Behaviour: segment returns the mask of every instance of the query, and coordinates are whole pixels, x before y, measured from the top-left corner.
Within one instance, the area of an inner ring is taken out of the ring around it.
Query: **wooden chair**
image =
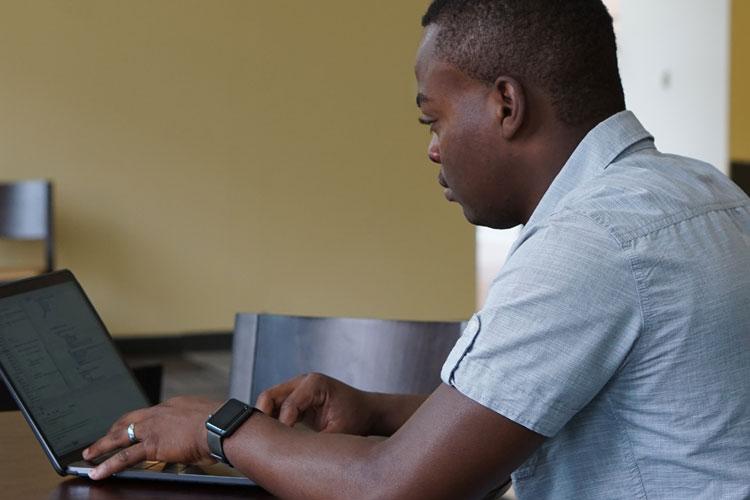
[[[263,390],[303,373],[320,372],[363,390],[391,393],[424,394],[432,392],[440,383],[440,370],[445,359],[458,338],[462,328],[462,322],[428,322],[349,318],[321,318],[245,313],[236,315],[230,376],[230,396],[252,404]]]
[[[44,241],[44,261],[39,266],[29,267],[0,267],[0,281],[10,281],[48,272],[54,270],[54,240],[53,225],[52,182],[45,180],[31,180],[5,183],[0,183],[0,239],[13,240]]]

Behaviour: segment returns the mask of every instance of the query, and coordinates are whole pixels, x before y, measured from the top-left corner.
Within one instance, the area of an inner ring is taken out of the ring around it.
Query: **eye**
[[[434,124],[435,124],[437,120],[430,118],[425,117],[421,115],[418,119],[418,120],[420,124],[425,125],[429,127],[429,132],[432,133],[434,132]]]

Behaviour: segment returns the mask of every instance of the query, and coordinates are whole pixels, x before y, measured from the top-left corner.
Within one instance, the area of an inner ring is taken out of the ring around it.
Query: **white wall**
[[[485,227],[477,227],[476,232],[476,294],[477,308],[481,308],[486,298],[490,286],[506,259],[512,245],[520,233],[521,225],[511,229],[503,230],[497,230]]]
[[[730,10],[729,0],[621,0],[619,4],[619,18],[617,24],[620,69],[628,108],[634,111],[647,129],[655,136],[657,146],[661,151],[694,157],[710,163],[728,173],[729,34]]]
[[[695,157],[712,164],[724,172],[728,172],[729,32],[730,0],[604,0],[613,16],[618,39],[620,69],[628,108],[634,111],[649,131],[655,136],[660,151]],[[519,233],[519,228],[500,231],[477,227],[476,238],[477,307],[482,307],[489,286],[506,259],[508,250]]]

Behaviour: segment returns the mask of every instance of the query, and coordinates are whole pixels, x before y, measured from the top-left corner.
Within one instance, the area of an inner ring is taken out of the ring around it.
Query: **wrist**
[[[208,419],[205,423],[206,433],[206,442],[210,457],[215,460],[231,465],[224,452],[223,446],[224,440],[232,436],[236,430],[246,422],[258,410],[236,399],[230,399],[219,408],[214,414],[210,415]]]
[[[200,427],[198,431],[197,443],[197,448],[200,461],[206,461],[213,460],[211,456],[211,452],[208,445],[208,432],[205,426],[205,417],[200,423]]]
[[[256,431],[261,419],[263,415],[263,411],[257,410],[239,426],[232,435],[224,439],[223,444],[223,450],[226,458],[232,465],[232,467],[240,469],[244,471],[243,466],[247,464],[247,461],[253,459],[253,453],[247,446],[258,445],[259,436],[251,434]]]
[[[222,407],[223,403],[219,403],[211,406],[209,413],[204,413],[200,422],[197,441],[197,446],[201,460],[214,460],[211,456],[211,451],[208,442],[208,431],[205,423]]]

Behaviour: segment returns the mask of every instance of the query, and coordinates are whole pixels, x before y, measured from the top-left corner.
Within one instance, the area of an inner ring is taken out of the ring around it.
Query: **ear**
[[[526,107],[526,98],[522,87],[519,82],[511,77],[505,76],[501,76],[495,80],[492,92],[492,96],[496,104],[496,113],[503,137],[508,140],[513,138],[521,127],[525,119]]]

